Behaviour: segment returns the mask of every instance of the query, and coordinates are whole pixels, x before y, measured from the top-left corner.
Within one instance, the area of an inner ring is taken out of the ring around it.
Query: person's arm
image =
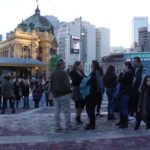
[[[64,85],[65,87],[64,88],[69,92],[71,92],[71,87],[70,89],[71,85],[70,87],[69,77],[68,73],[64,71],[63,76],[64,81]]]
[[[96,81],[96,72],[94,72],[96,71],[92,72],[88,81],[87,84],[91,85],[95,83]]]

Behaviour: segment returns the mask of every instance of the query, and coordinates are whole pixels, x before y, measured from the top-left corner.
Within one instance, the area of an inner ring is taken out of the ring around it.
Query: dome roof
[[[31,32],[33,29],[36,30],[44,32],[45,31],[53,33],[53,26],[51,24],[45,17],[41,16],[40,15],[40,11],[38,7],[37,8],[35,11],[35,14],[31,16],[18,25],[18,28],[22,29],[24,31]]]

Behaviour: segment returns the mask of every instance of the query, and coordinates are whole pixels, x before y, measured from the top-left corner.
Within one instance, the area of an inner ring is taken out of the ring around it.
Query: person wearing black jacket
[[[119,93],[120,91],[120,119],[119,123],[118,123],[115,125],[119,125],[120,128],[127,128],[128,126],[128,103],[131,93],[133,80],[133,76],[134,76],[132,64],[129,62],[125,62],[125,65],[123,73],[121,74],[119,78],[120,89]]]
[[[60,125],[60,112],[61,108],[62,108],[64,112],[65,120],[66,130],[70,130],[75,129],[72,127],[71,120],[71,112],[70,99],[69,95],[71,92],[71,88],[69,80],[69,76],[67,72],[64,70],[65,66],[65,63],[63,59],[59,59],[57,62],[57,67],[54,72],[53,71],[50,77],[50,90],[52,93],[55,100],[54,99],[55,109],[55,131],[58,132],[62,130],[61,126]]]
[[[95,60],[93,60],[92,63],[91,68],[92,66],[92,71],[90,75],[90,78],[87,84],[91,85],[90,86],[90,93],[87,97],[86,104],[86,109],[89,120],[89,123],[86,125],[85,130],[94,130],[95,128],[96,123],[95,118],[95,111],[96,105],[97,105],[99,101],[102,96],[101,95],[101,90],[98,86],[97,79],[97,72],[101,71],[100,70],[100,67],[98,62]]]
[[[135,69],[134,73],[135,72],[133,83],[132,88],[132,93],[130,101],[129,110],[130,110],[129,114],[130,113],[129,115],[134,116],[134,112],[135,114],[137,113],[138,103],[139,103],[140,91],[139,89],[142,81],[143,67],[141,63],[141,61],[139,57],[135,57],[133,60],[133,64]]]
[[[80,91],[80,84],[83,78],[84,77],[85,77],[83,70],[83,69],[82,65],[80,61],[76,61],[74,64],[73,69],[70,73],[70,77],[72,81],[73,91],[73,100],[75,101],[76,115],[76,119],[75,117],[77,124],[82,124],[81,117],[82,110],[83,110],[85,105],[85,101],[82,97]]]

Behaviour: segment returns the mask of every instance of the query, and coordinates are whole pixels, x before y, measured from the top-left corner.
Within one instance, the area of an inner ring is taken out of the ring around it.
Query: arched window
[[[25,58],[30,58],[31,57],[30,54],[30,48],[27,46],[23,46],[22,49],[22,56],[20,57]]]

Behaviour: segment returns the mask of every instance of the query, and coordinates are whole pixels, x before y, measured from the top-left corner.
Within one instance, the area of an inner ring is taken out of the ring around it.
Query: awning
[[[40,66],[43,67],[49,65],[47,64],[46,63],[39,60],[28,58],[20,58],[6,57],[0,57],[0,66],[21,66],[28,67],[26,66],[31,67],[37,67],[35,66],[40,67]]]

